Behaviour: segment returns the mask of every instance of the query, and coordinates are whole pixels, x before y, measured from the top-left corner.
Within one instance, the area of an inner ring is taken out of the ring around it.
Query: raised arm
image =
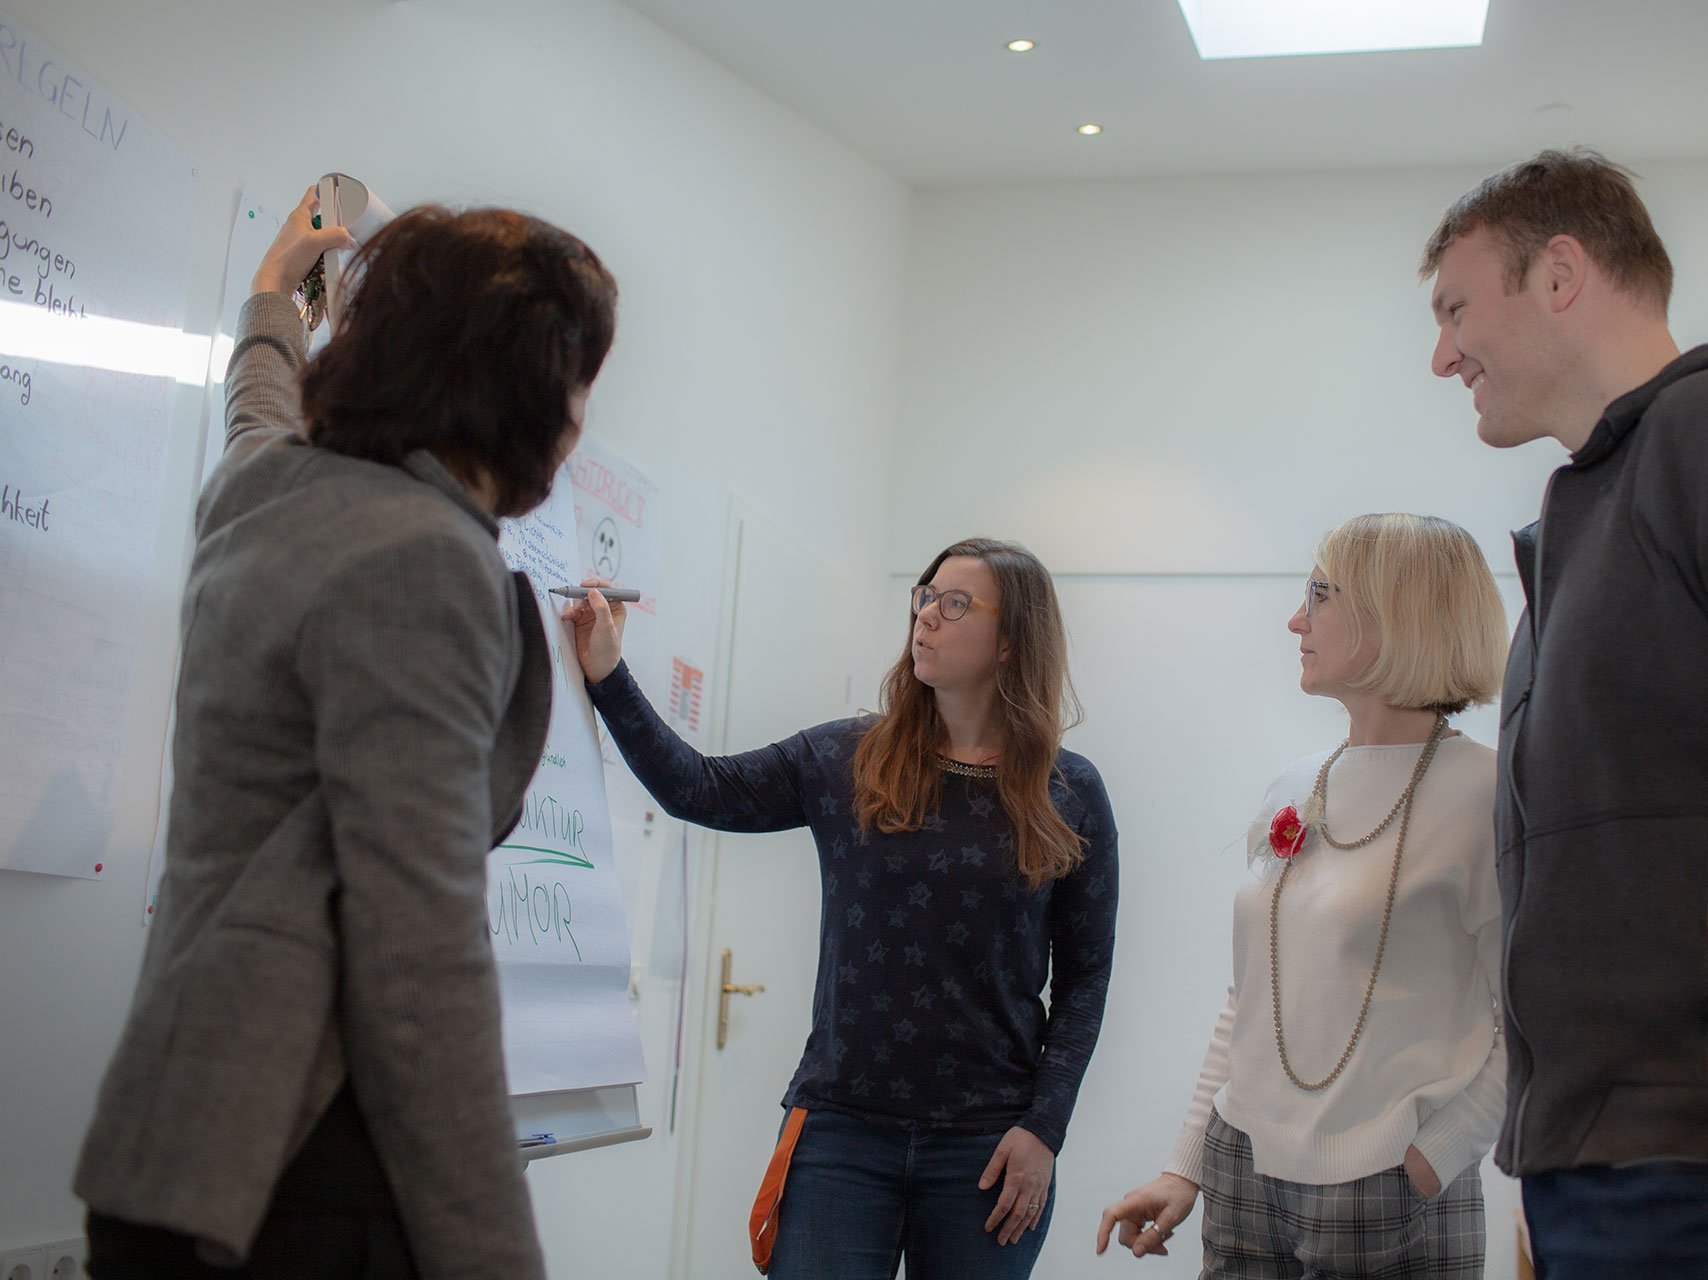
[[[627,765],[670,816],[719,830],[737,832],[771,832],[807,825],[808,818],[803,797],[803,763],[808,749],[804,733],[737,756],[703,756],[669,727],[642,693],[625,664],[621,664],[602,681],[588,689]]]
[[[585,599],[570,603],[561,615],[588,684],[589,693],[627,765],[671,817],[720,830],[748,832],[780,831],[808,824],[803,795],[803,766],[808,746],[802,733],[754,751],[726,757],[704,757],[666,724],[640,690],[620,656],[627,606],[609,602],[596,589]],[[596,587],[611,585],[601,579],[589,579],[585,585]]]
[[[298,432],[301,419],[299,381],[305,358],[303,327],[290,295],[325,251],[356,247],[343,227],[315,228],[312,222],[319,205],[313,186],[287,218],[252,279],[251,295],[240,312],[236,342],[226,375],[226,451],[246,451],[280,434]]]

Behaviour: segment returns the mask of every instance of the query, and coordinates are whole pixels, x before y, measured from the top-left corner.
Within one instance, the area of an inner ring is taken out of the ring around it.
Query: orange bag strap
[[[762,1181],[750,1215],[749,1230],[753,1263],[761,1275],[767,1274],[777,1233],[779,1207],[791,1158],[808,1114],[804,1108],[794,1107],[790,1111]]]

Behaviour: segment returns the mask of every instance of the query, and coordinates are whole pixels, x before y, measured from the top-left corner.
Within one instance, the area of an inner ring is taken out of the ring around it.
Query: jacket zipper
[[[1524,1062],[1524,1081],[1513,1107],[1512,1164],[1520,1168],[1524,1134],[1523,1123],[1534,1071],[1533,1055],[1515,1017],[1509,996],[1511,933],[1509,929],[1503,941],[1503,1020],[1509,1033],[1508,1043],[1519,1048]],[[1546,522],[1553,488],[1559,474],[1558,470],[1551,475],[1545,488],[1537,528],[1533,561],[1531,591],[1526,601],[1531,639],[1531,666],[1529,684],[1519,700],[1527,704],[1534,687],[1539,657],[1539,617],[1543,583],[1543,563]],[[1509,787],[1523,832],[1513,913],[1515,919],[1521,898],[1527,869],[1528,823],[1516,778],[1508,778]],[[1516,767],[1522,738],[1530,714],[1526,707],[1523,721],[1517,726],[1511,759]]]

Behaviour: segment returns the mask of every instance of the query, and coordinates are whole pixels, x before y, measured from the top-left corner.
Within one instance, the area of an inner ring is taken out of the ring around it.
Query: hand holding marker
[[[605,599],[610,602],[637,603],[641,598],[641,593],[635,589],[610,587],[601,585],[596,588]],[[572,601],[587,599],[590,588],[586,586],[561,586],[549,588],[549,593]]]
[[[612,588],[605,580],[594,577],[586,580],[583,585],[552,588],[551,592],[568,600],[560,618],[572,641],[585,678],[596,685],[616,668],[622,657],[622,639],[628,604],[639,601],[640,593],[633,590]]]

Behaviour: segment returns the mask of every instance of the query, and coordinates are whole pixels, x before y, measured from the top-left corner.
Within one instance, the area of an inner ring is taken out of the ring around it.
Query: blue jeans
[[[1660,1162],[1615,1168],[1590,1167],[1523,1177],[1522,1196],[1539,1280],[1699,1280],[1708,1275],[1708,1163]]]
[[[988,1191],[980,1191],[978,1181],[1005,1132],[969,1134],[912,1126],[880,1125],[825,1111],[809,1113],[793,1155],[779,1208],[778,1229],[769,1280],[894,1280],[900,1260],[906,1259],[908,1280],[1026,1280],[1036,1260],[1053,1211],[1054,1177],[1037,1225],[1008,1247],[996,1244],[999,1227],[987,1233],[983,1227],[1002,1193],[1002,1179]]]

